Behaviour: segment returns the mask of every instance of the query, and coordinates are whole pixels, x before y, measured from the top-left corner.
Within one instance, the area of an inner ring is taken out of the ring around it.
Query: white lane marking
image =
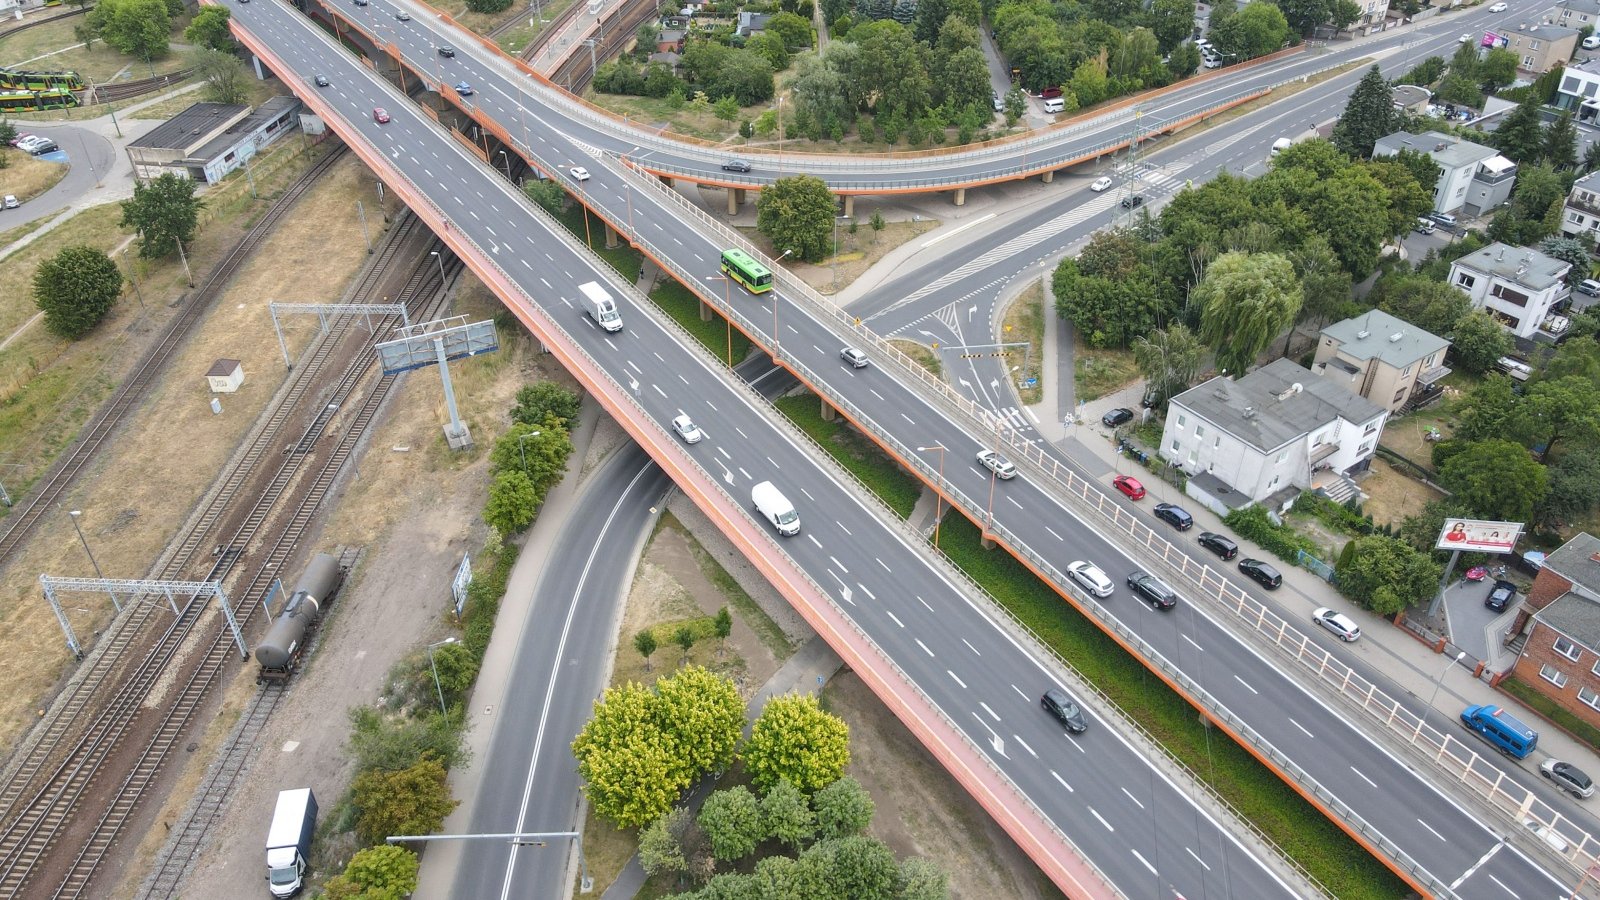
[[[652,382],[651,386],[658,394],[661,398],[666,399],[668,396],[659,386]]]
[[[753,477],[742,467],[737,467],[741,474],[748,480],[753,480]]]
[[[718,411],[714,404],[709,401],[705,401],[707,406],[714,412]]]
[[[1037,759],[1040,756],[1030,746],[1017,735],[1013,734],[1012,738],[1016,743],[1020,745],[1032,756]]]
[[[870,392],[881,401],[887,402],[886,398],[885,398],[874,389],[869,388]]]
[[[1204,652],[1204,648],[1199,645],[1187,635],[1182,635],[1183,639],[1198,651]]]
[[[769,463],[776,469],[780,468],[779,464],[778,464],[769,456],[765,457]]]
[[[963,231],[983,223],[995,217],[995,213],[990,213],[973,221],[931,237],[921,244],[921,248],[926,249]]]
[[[1075,792],[1075,789],[1056,772],[1051,769],[1050,775],[1056,780],[1070,793]]]
[[[1418,817],[1417,822],[1420,824],[1442,842],[1446,841],[1443,835],[1430,826],[1424,821]]]
[[[1211,871],[1211,867],[1198,855],[1191,848],[1185,847],[1186,852],[1198,863],[1208,871]]]
[[[935,657],[935,655],[920,639],[916,639],[915,642],[929,657]]]
[[[1291,717],[1288,720],[1297,728],[1309,738],[1314,738],[1313,734],[1303,726]]]
[[[847,574],[849,573],[849,569],[842,564],[834,556],[829,556],[829,558],[839,569]]]
[[[1234,679],[1253,693],[1259,695],[1259,692],[1237,675],[1234,675]]]
[[[1136,850],[1130,848],[1130,851],[1134,857],[1138,859],[1149,871],[1153,875],[1157,875],[1159,874],[1155,868]]]
[[[612,349],[614,351],[620,352],[620,348],[608,337],[605,337],[604,340]]]
[[[1064,538],[1058,533],[1053,529],[1048,526],[1045,526],[1046,530],[1059,541],[1064,542]]]
[[[731,460],[731,456],[724,448],[720,447],[715,448],[727,459]]]
[[[963,689],[967,689],[968,685],[952,671],[947,669],[947,674]]]
[[[1089,807],[1089,811],[1110,833],[1115,831],[1114,827],[1101,816],[1093,807]]]
[[[882,568],[888,573],[892,574],[892,569],[885,563],[879,558],[874,558]]]
[[[916,422],[908,416],[902,412],[901,414],[902,418],[906,420],[911,425],[915,426]]]
[[[813,347],[819,354],[823,353],[823,352],[820,347],[814,344],[813,343]]]
[[[858,583],[858,587],[871,599],[875,601],[877,600],[876,595],[864,585]]]
[[[815,502],[815,498],[803,487],[799,490],[810,500]]]
[[[892,611],[885,610],[886,613],[891,620],[894,621],[897,626],[903,629],[905,626]]]
[[[1124,794],[1142,810],[1145,808],[1143,803],[1138,800],[1126,787],[1120,788]]]
[[[690,385],[690,383],[682,374],[678,374],[678,376],[682,382],[686,385]]]
[[[1001,721],[1001,717],[997,714],[984,702],[980,701],[979,706],[986,712],[997,722]]]
[[[664,363],[666,362],[664,358],[657,352],[652,351],[654,356],[661,362]]]
[[[1450,887],[1452,891],[1478,871],[1477,870],[1490,861],[1493,856],[1498,853],[1505,844],[1503,840],[1493,846],[1458,878]]]
[[[849,536],[853,536],[853,534],[840,522],[836,520],[835,524]]]
[[[1033,412],[1031,408],[1024,407],[1023,411],[1025,412],[1035,425],[1041,424],[1040,420],[1037,415]]]
[[[1018,501],[1008,495],[1007,494],[1006,499],[1014,505],[1020,510],[1025,508]]]
[[[739,433],[741,437],[748,441],[750,440],[749,436],[736,426],[735,425],[735,430]]]
[[[1498,885],[1509,895],[1514,898],[1520,897],[1503,882],[1491,873],[1486,873],[1490,879],[1494,881]]]
[[[820,551],[823,547],[814,535],[808,532],[806,536]]]
[[[935,611],[925,600],[919,596],[915,598],[926,608],[931,612]]]
[[[643,375],[642,369],[632,360],[630,359],[625,361],[626,365],[633,369],[636,374]],[[683,412],[680,408],[679,413]]]
[[[1377,786],[1371,779],[1366,776],[1359,770],[1352,766],[1349,769],[1364,781],[1366,781],[1371,787],[1376,788]]]
[[[962,642],[967,645],[970,650],[976,655],[980,656],[982,655],[980,651],[968,641],[963,637]]]

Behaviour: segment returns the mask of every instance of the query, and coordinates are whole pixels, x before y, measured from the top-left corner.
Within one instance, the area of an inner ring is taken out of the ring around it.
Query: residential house
[[[1581,532],[1545,558],[1510,634],[1527,636],[1511,671],[1522,683],[1541,692],[1592,726],[1600,727],[1600,538]]]
[[[736,34],[742,37],[748,37],[764,30],[771,17],[770,14],[741,11],[738,15]]]
[[[1552,307],[1571,294],[1565,280],[1572,265],[1529,248],[1514,247],[1497,242],[1452,263],[1448,282],[1469,295],[1475,308],[1483,309],[1519,338],[1531,338],[1552,312]]]
[[[1321,377],[1365,398],[1394,415],[1417,395],[1425,397],[1438,392],[1432,385],[1451,371],[1442,364],[1450,342],[1381,310],[1374,309],[1359,316],[1329,325],[1322,329],[1312,368]]]
[[[1390,88],[1393,107],[1402,112],[1413,115],[1421,115],[1425,113],[1432,95],[1426,88],[1414,85],[1395,85]]]
[[[1340,500],[1357,491],[1345,476],[1360,473],[1369,466],[1388,414],[1386,409],[1286,359],[1278,359],[1238,379],[1219,375],[1170,399],[1159,453],[1171,464],[1182,468],[1190,477],[1186,489],[1190,496],[1220,514],[1256,501],[1273,510],[1287,510],[1301,491],[1324,487]]]
[[[1513,52],[1518,60],[1518,69],[1526,73],[1542,74],[1558,66],[1564,66],[1573,56],[1580,36],[1577,28],[1560,26],[1536,17],[1518,23],[1512,28],[1490,33],[1499,38],[1497,45]]]
[[[659,34],[656,43],[656,53],[671,53],[680,54],[684,51],[686,42],[686,31],[678,29],[663,29]]]
[[[1581,122],[1593,122],[1600,113],[1600,56],[1571,62],[1564,68],[1553,106],[1565,110],[1576,110],[1576,119]]]
[[[1585,27],[1595,29],[1600,22],[1600,0],[1561,0],[1542,17],[1553,24],[1580,30]]]
[[[1587,244],[1592,254],[1600,243],[1600,170],[1585,175],[1575,181],[1565,202],[1560,230],[1567,236],[1583,239]]]
[[[1349,27],[1353,32],[1370,34],[1382,30],[1385,26],[1390,4],[1389,0],[1357,0],[1362,9],[1361,16]]]
[[[1495,149],[1439,132],[1431,131],[1421,135],[1399,132],[1381,138],[1375,143],[1374,158],[1397,155],[1404,149],[1427,155],[1439,167],[1439,177],[1433,186],[1423,185],[1424,189],[1432,189],[1435,213],[1454,213],[1461,211],[1476,217],[1508,200],[1515,182],[1516,166]]]

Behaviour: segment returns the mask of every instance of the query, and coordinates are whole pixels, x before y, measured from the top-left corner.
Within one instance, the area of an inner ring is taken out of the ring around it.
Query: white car
[[[1360,630],[1354,621],[1343,614],[1329,608],[1317,608],[1313,613],[1313,621],[1331,632],[1345,642],[1354,642],[1360,638]]]
[[[571,176],[576,180],[581,182],[589,180],[591,176],[586,168],[579,166],[574,166],[569,169]]]
[[[703,434],[687,415],[679,415],[672,420],[671,425],[673,429],[686,444],[694,444],[699,442],[704,438]]]
[[[1473,34],[1467,33],[1461,35],[1458,40],[1458,43],[1465,44],[1471,42],[1473,38]]]
[[[1600,48],[1600,35],[1591,35],[1583,39],[1582,46],[1585,49],[1595,49]]]
[[[1009,480],[1016,476],[1017,470],[1013,463],[1007,460],[996,452],[991,450],[983,450],[976,453],[976,458],[979,463],[993,472],[995,476],[1002,480]]]
[[[1079,560],[1068,564],[1067,571],[1072,578],[1088,592],[1096,597],[1102,598],[1109,597],[1114,589],[1114,584],[1108,576],[1100,569],[1091,563]]]
[[[1491,13],[1500,13],[1505,12],[1508,8],[1508,4],[1504,2],[1497,2],[1488,8]]]
[[[1113,183],[1113,179],[1108,176],[1102,176],[1094,181],[1090,186],[1091,191],[1098,193],[1109,189]]]

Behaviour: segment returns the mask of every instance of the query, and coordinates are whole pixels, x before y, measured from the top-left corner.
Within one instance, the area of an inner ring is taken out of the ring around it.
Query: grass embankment
[[[1020,366],[1010,374],[1020,401],[1025,406],[1040,403],[1043,394],[1041,374],[1045,320],[1043,305],[1044,293],[1042,280],[1037,280],[1022,292],[1006,310],[1000,340],[1005,343],[1026,343],[1029,347],[1022,360],[1017,360],[1015,350],[1021,348],[1009,348],[1008,366]],[[1032,386],[1028,386],[1028,379],[1032,379]]]
[[[1141,376],[1131,351],[1091,349],[1075,338],[1074,356],[1076,395],[1080,401],[1093,401],[1117,391]]]
[[[1508,693],[1591,747],[1600,752],[1600,731],[1569,711],[1559,706],[1547,696],[1514,678],[1506,678],[1499,686]]]
[[[727,319],[714,312],[709,320],[701,320],[699,299],[687,288],[669,276],[661,278],[650,293],[650,299],[696,339],[711,355],[729,365],[736,365],[749,354],[752,343],[741,331],[731,328]]]
[[[605,222],[575,201],[565,208],[556,218],[574,235],[582,240],[627,280],[636,283],[641,271],[643,257],[641,253],[626,243],[620,243],[615,247],[605,247]]]
[[[837,461],[865,484],[904,519],[909,517],[921,492],[921,482],[907,472],[841,417],[829,423],[822,418],[818,398],[811,392],[779,398],[775,404],[780,411],[824,448]]]
[[[0,195],[14,195],[23,203],[41,195],[57,184],[68,173],[67,165],[30,156],[24,152],[7,149],[5,153],[8,159],[8,165],[0,171]]]

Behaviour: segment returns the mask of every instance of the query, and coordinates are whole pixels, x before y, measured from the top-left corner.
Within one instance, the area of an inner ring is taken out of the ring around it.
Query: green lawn
[[[578,203],[574,202],[557,217],[577,238],[582,239],[599,255],[626,279],[632,282],[637,280],[641,270],[643,257],[641,253],[624,242],[613,248],[605,247],[605,222]]]
[[[780,398],[775,405],[780,411],[817,442],[903,518],[909,517],[921,492],[921,482],[903,469],[871,441],[863,436],[841,417],[831,422],[821,419],[819,399],[813,394],[806,393]]]
[[[1499,684],[1501,688],[1596,750],[1600,750],[1600,731],[1574,714],[1558,705],[1546,695],[1524,684],[1515,678],[1507,678]]]
[[[687,331],[712,355],[726,364],[735,365],[749,354],[752,343],[741,331],[730,328],[726,319],[714,312],[710,320],[702,320],[699,313],[699,300],[691,291],[668,275],[662,279],[651,292],[650,297],[657,305]]]

